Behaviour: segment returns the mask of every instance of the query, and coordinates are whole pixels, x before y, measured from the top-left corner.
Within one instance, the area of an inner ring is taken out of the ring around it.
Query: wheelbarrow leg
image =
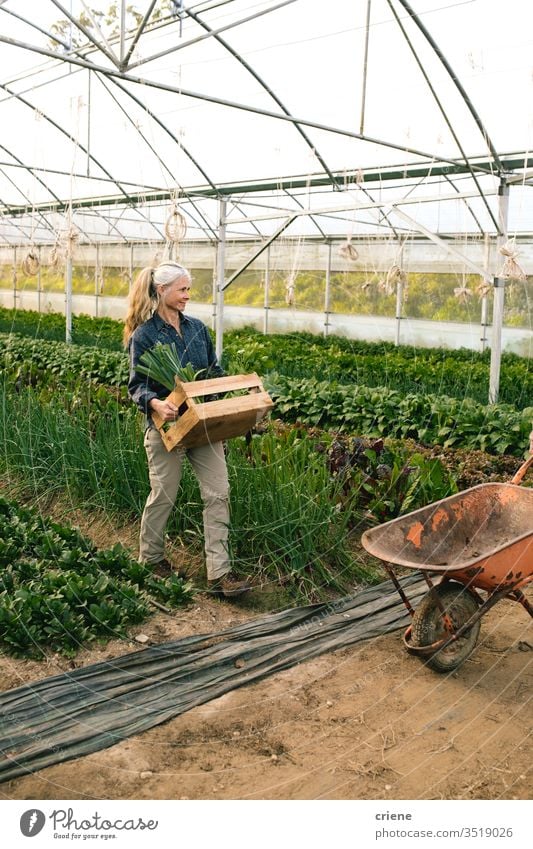
[[[533,607],[524,595],[520,590],[515,590],[513,594],[516,600],[522,605],[533,619]]]
[[[415,612],[411,604],[399,582],[394,571],[392,567],[389,563],[383,563],[384,567],[386,571],[393,583],[400,596],[410,615],[413,617]]]

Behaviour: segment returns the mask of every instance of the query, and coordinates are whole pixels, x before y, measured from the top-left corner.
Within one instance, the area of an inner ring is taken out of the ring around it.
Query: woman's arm
[[[167,389],[149,377],[136,371],[136,368],[143,354],[153,346],[151,340],[144,338],[142,334],[134,333],[130,339],[128,347],[129,351],[130,369],[128,385],[128,392],[130,396],[139,409],[145,414],[149,414],[151,409],[150,402],[154,399],[164,398],[169,393]]]

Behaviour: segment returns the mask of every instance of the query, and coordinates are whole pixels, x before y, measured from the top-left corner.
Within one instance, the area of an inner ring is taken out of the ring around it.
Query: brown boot
[[[155,576],[164,579],[169,577],[175,575],[182,580],[187,580],[187,576],[183,569],[179,569],[175,570],[172,564],[165,558],[164,558],[156,563],[152,563],[142,564],[151,568]]]
[[[213,594],[219,597],[230,598],[242,595],[252,589],[251,585],[245,580],[238,579],[232,571],[230,571],[219,578],[208,581],[208,591]]]

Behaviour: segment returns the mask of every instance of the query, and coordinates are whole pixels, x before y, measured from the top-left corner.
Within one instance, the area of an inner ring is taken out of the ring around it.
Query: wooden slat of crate
[[[273,406],[273,402],[265,391],[260,379],[256,374],[232,376],[188,383],[176,382],[176,389],[166,398],[180,408],[185,404],[187,408],[173,424],[165,431],[162,419],[153,413],[153,419],[168,450],[172,450],[176,445],[188,448],[232,438],[243,434],[256,425]],[[249,389],[248,395],[199,403],[194,401],[194,397],[241,389]]]
[[[218,378],[214,378],[206,380],[201,380],[188,383],[182,383],[181,385],[186,387],[186,393],[189,398],[212,394],[217,394],[227,392],[255,388],[264,391],[260,378],[255,373],[248,375],[234,375]]]

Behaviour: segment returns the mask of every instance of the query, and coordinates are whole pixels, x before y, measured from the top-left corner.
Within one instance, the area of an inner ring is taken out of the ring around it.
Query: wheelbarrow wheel
[[[439,606],[438,599],[453,623],[454,630],[457,630],[468,621],[478,608],[478,602],[464,585],[454,582],[449,582],[436,586],[426,595],[416,610],[412,621],[411,640],[413,646],[421,647],[429,646],[446,638],[447,632],[444,625],[442,612]],[[435,671],[446,673],[458,668],[469,656],[475,647],[480,629],[479,619],[465,634],[425,659],[426,664]]]

